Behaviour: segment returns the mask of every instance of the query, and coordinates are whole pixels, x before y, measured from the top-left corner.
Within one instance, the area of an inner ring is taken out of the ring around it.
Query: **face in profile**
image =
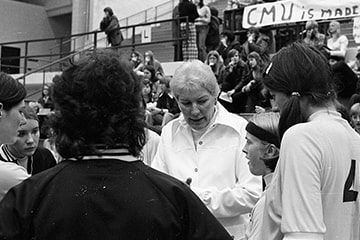
[[[355,103],[357,104],[352,105],[350,109],[350,111],[351,123],[354,129],[360,134],[360,103]]]
[[[0,138],[1,142],[0,143],[4,143],[11,144],[15,143],[19,126],[25,122],[25,120],[22,112],[25,106],[24,100],[20,102],[20,103],[16,105],[8,111],[6,111],[3,109],[0,110],[1,114],[0,119]]]
[[[264,176],[266,173],[266,168],[267,168],[263,160],[261,159],[265,156],[265,152],[266,152],[269,145],[269,144],[262,142],[260,139],[249,133],[247,133],[246,138],[246,143],[242,151],[246,154],[246,158],[250,161],[248,162],[251,173],[257,176]]]
[[[209,93],[209,91],[203,88],[196,89],[190,89],[182,92],[178,97],[178,101],[179,107],[184,116],[185,119],[192,129],[197,130],[202,130],[208,126],[213,116],[215,110],[216,98]]]
[[[24,124],[21,124],[19,128],[17,136],[16,141],[14,144],[9,146],[10,150],[14,153],[14,155],[18,157],[31,156],[33,155],[38,146],[40,134],[38,121],[33,119],[26,119]]]

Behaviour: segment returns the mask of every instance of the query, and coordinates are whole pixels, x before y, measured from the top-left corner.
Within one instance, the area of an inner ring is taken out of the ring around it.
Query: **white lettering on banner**
[[[242,24],[243,28],[258,27],[266,26],[275,24],[290,23],[302,21],[339,18],[360,16],[360,0],[347,0],[342,1],[336,0],[287,0],[285,1],[281,1],[247,6],[244,9]]]

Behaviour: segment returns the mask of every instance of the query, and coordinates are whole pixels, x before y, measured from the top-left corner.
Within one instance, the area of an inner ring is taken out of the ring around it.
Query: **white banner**
[[[244,11],[242,24],[243,28],[258,27],[286,23],[290,23],[311,20],[330,19],[339,18],[360,16],[360,0],[288,0],[284,1],[277,1],[277,2],[252,5],[245,7]]]

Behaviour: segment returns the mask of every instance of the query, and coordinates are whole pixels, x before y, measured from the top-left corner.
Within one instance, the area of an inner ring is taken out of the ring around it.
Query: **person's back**
[[[272,203],[272,209],[279,209],[276,194],[280,188],[278,184],[282,183],[282,196],[286,198],[286,202],[281,205],[282,217],[281,224],[283,232],[288,232],[301,225],[309,232],[323,232],[325,240],[336,239],[354,239],[351,234],[358,231],[360,216],[358,211],[359,205],[356,194],[360,187],[353,183],[359,179],[355,177],[356,161],[360,156],[360,137],[337,112],[327,112],[323,111],[310,116],[310,122],[296,125],[290,128],[285,134],[282,141],[280,158],[289,160],[286,165],[281,161],[278,168],[275,172],[279,171],[283,174],[289,174],[293,176],[285,181],[279,178],[273,181],[274,185],[269,188],[270,194],[266,195],[267,201]],[[288,190],[293,187],[299,178],[309,183],[319,183],[319,189],[314,184],[312,189],[304,188],[296,194]],[[293,156],[303,155],[304,148],[308,152],[319,156],[318,160],[303,158],[306,162],[299,165]],[[312,168],[315,172],[301,171],[304,165]],[[294,220],[293,214],[305,217]],[[323,205],[321,211],[315,208],[319,204]],[[306,199],[306,205],[300,203]],[[269,234],[269,239],[281,239],[279,238],[272,238]],[[353,236],[360,236],[358,232]],[[308,219],[308,214],[313,217]],[[279,213],[273,210],[275,214]]]
[[[207,236],[211,239],[230,239],[222,228],[186,185],[145,165],[141,161],[131,162],[115,160],[113,156],[109,156],[109,160],[94,158],[81,161],[64,161],[50,171],[38,174],[28,181],[11,191],[4,204],[16,198],[20,204],[14,204],[23,217],[23,237],[29,239],[33,236],[37,236],[37,239],[196,239],[196,235]],[[2,236],[10,236],[16,233],[13,225],[6,229],[2,229]],[[14,219],[5,211],[0,212],[9,221]],[[214,224],[209,224],[209,218]],[[2,218],[3,224],[6,219]],[[41,206],[39,210],[37,206]]]

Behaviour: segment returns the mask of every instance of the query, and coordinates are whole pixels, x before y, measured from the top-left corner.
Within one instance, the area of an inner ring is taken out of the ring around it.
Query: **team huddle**
[[[220,89],[212,68],[198,60],[185,62],[176,70],[169,84],[181,112],[180,116],[164,125],[152,162],[147,166],[142,160],[145,149],[149,150],[149,136],[144,117],[141,95],[142,83],[126,61],[111,50],[98,51],[65,70],[54,82],[52,98],[55,104],[55,114],[52,124],[55,134],[55,146],[62,159],[59,163],[22,181],[9,189],[0,203],[0,239],[209,239],[237,240],[241,239],[264,240],[291,239],[360,240],[360,202],[358,194],[360,190],[360,136],[342,116],[338,109],[337,95],[334,88],[332,70],[323,54],[314,47],[301,43],[292,43],[275,54],[264,72],[263,83],[280,112],[266,112],[255,114],[249,120],[227,111],[218,100]],[[7,76],[0,79],[0,144],[13,144],[23,117],[22,111],[25,97],[23,86]],[[12,177],[14,162],[0,164],[0,174]]]

